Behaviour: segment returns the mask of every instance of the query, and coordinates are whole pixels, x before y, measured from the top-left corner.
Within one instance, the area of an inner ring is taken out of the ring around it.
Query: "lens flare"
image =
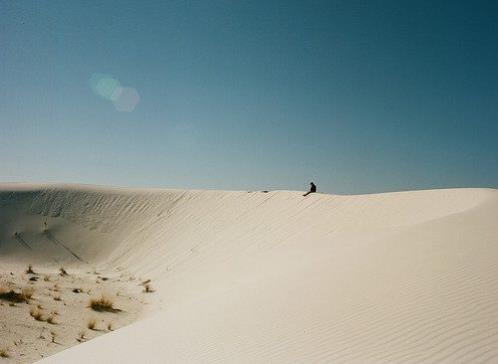
[[[94,73],[89,80],[90,86],[92,90],[96,95],[112,102],[117,111],[130,112],[134,110],[140,100],[140,97],[136,89],[129,87],[123,87],[118,80],[109,75],[100,73]]]
[[[105,99],[112,101],[116,98],[115,93],[121,86],[119,81],[115,79],[108,75],[102,74],[93,74],[90,80],[90,84],[93,92],[97,95]]]
[[[138,103],[140,99],[138,92],[134,88],[130,87],[121,87],[116,99],[112,101],[114,106],[118,111],[126,112],[130,112],[134,110]]]

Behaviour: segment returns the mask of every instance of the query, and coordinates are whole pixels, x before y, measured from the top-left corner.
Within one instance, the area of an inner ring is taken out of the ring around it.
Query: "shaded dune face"
[[[22,258],[33,256],[41,260],[51,260],[55,253],[68,262],[97,262],[113,258],[119,261],[119,255],[126,253],[123,248],[131,248],[130,254],[147,251],[146,246],[159,242],[164,246],[188,239],[190,243],[185,245],[206,244],[206,240],[220,240],[219,235],[226,235],[232,240],[250,230],[259,241],[283,239],[300,231],[315,232],[324,235],[333,231],[360,231],[364,229],[385,229],[413,225],[469,210],[480,205],[497,194],[492,190],[442,190],[356,196],[311,195],[306,199],[300,199],[297,193],[283,191],[266,194],[239,192],[116,189],[81,186],[48,186],[40,189],[35,186],[4,187],[0,191],[0,234],[2,254],[10,253]],[[167,261],[174,253],[170,250],[165,257]],[[134,244],[138,238],[141,244]],[[67,235],[67,241],[61,241]],[[237,240],[242,241],[245,235]]]
[[[146,349],[151,358],[162,358],[169,362],[307,362],[361,363],[416,362],[467,362],[493,360],[498,354],[498,326],[491,323],[498,314],[498,287],[493,280],[498,274],[498,237],[498,192],[491,189],[453,189],[350,196],[315,194],[303,198],[301,192],[278,191],[266,193],[250,192],[156,190],[54,185],[41,186],[5,185],[0,190],[0,262],[7,264],[16,261],[66,265],[70,267],[101,266],[151,278],[156,290],[154,303],[145,309],[142,321],[51,357],[48,361],[89,360],[89,353],[102,351],[102,363],[111,358],[138,363],[142,358],[133,349],[134,344]],[[130,344],[130,336],[139,337]]]

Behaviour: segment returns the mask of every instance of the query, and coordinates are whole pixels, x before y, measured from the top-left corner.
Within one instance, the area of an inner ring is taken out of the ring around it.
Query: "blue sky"
[[[265,189],[307,189],[309,180],[314,180],[321,191],[331,193],[361,193],[449,187],[498,187],[498,3],[494,1],[144,1],[53,1],[1,1],[0,11],[0,181],[71,182],[132,186],[250,190]],[[92,91],[90,80],[94,74],[108,75],[141,97],[132,111],[118,111],[113,102]]]

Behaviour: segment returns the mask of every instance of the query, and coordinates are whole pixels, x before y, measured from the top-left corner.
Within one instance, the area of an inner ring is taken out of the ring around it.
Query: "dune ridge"
[[[283,191],[257,192],[197,191],[116,188],[81,185],[49,185],[4,184],[0,186],[0,262],[5,267],[14,262],[81,267],[92,266],[121,271],[151,279],[155,290],[153,301],[144,308],[140,321],[45,359],[46,363],[106,363],[139,362],[160,363],[299,362],[349,363],[492,362],[498,360],[498,286],[494,283],[498,272],[498,191],[491,189],[450,189],[349,196],[314,194],[304,198],[301,192]]]

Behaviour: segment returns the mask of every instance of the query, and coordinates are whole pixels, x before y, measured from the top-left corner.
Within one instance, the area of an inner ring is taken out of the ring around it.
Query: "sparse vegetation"
[[[146,293],[150,293],[154,292],[154,291],[151,286],[150,284],[146,284],[144,287],[144,292]]]
[[[94,318],[90,318],[87,323],[87,328],[91,330],[94,330],[96,326],[96,319]]]
[[[40,321],[44,321],[43,318],[43,312],[37,308],[34,307],[30,309],[30,316],[34,318],[35,320]]]
[[[0,299],[3,300],[8,301],[11,303],[17,303],[28,302],[30,298],[31,298],[33,293],[33,289],[30,287],[23,288],[20,293],[13,290],[14,289],[9,289],[4,287],[0,287]]]
[[[144,286],[150,283],[151,281],[151,279],[148,279],[140,283],[140,285],[144,285]]]
[[[41,339],[45,339],[45,336],[43,334],[45,330],[45,326],[44,328],[43,326],[41,330],[38,338]]]
[[[9,269],[0,274],[0,310],[6,315],[0,319],[0,329],[5,329],[8,334],[8,341],[1,341],[0,348],[5,345],[5,354],[15,359],[2,359],[4,356],[0,350],[0,362],[18,359],[25,355],[32,357],[35,347],[38,354],[43,357],[56,351],[58,347],[65,348],[72,345],[85,342],[101,333],[110,333],[133,319],[135,311],[141,304],[135,295],[142,290],[153,291],[144,285],[140,288],[137,284],[142,281],[151,282],[145,278],[130,283],[117,281],[116,277],[103,273],[99,276],[100,287],[93,282],[97,277],[90,274],[80,274],[79,270],[69,268],[70,273],[64,269],[60,271],[57,266],[49,272],[48,268],[38,267],[36,272],[33,265],[21,265],[11,274]],[[11,331],[14,325],[22,325],[22,332]],[[26,342],[17,343],[17,337],[26,338]],[[117,314],[122,309],[131,313]],[[57,314],[56,308],[62,315]],[[79,325],[74,325],[79,320]],[[131,288],[129,294],[127,288]],[[30,321],[33,319],[39,322]]]
[[[113,307],[113,303],[112,300],[103,295],[100,298],[96,299],[95,298],[91,299],[89,303],[89,307],[96,311],[101,312],[103,311],[108,312],[117,312],[120,310]]]
[[[68,276],[69,275],[65,269],[63,268],[65,267],[60,267],[59,272],[60,270],[60,275],[64,277],[64,276]]]
[[[0,291],[0,299],[7,301],[9,301],[12,303],[18,303],[25,302],[25,301],[21,293],[18,293],[11,289],[12,290],[4,291]]]
[[[46,320],[47,323],[55,325],[56,324],[58,324],[55,321],[55,316],[51,314],[51,315],[48,316]]]
[[[8,349],[4,348],[1,348],[0,351],[0,357],[3,358],[9,358],[9,356]]]
[[[34,291],[35,290],[31,287],[25,287],[21,289],[21,294],[25,301],[27,302],[32,298]]]

